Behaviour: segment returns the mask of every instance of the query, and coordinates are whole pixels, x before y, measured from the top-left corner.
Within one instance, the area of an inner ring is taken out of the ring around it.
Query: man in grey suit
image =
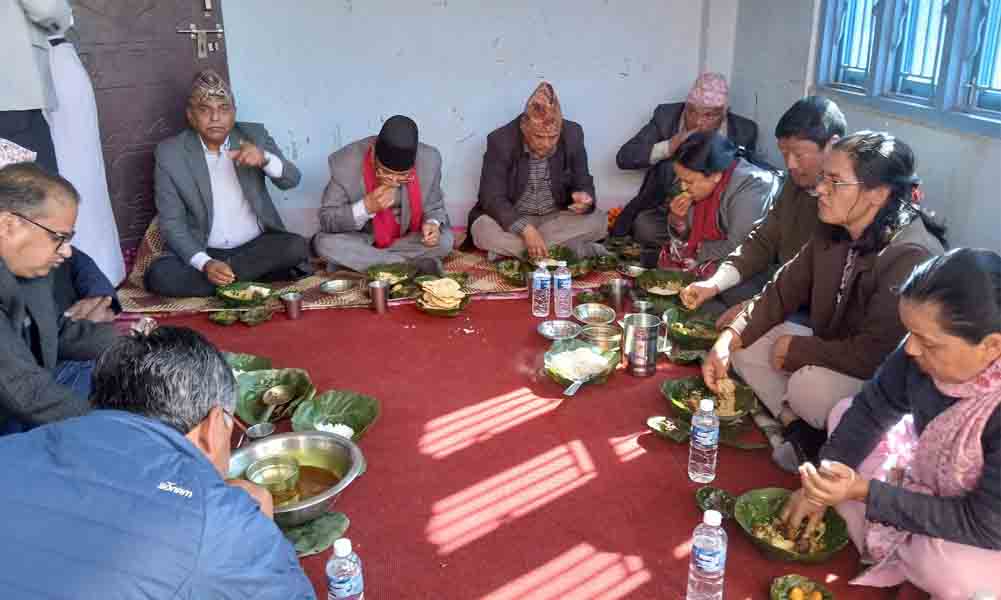
[[[49,65],[49,35],[64,30],[71,25],[72,13],[67,0],[0,0],[0,56],[4,57],[4,70],[3,83],[0,87],[0,137],[10,140],[37,153],[37,161],[52,173],[57,173],[57,162],[49,127],[42,110],[52,110],[57,106]]]
[[[396,115],[386,121],[377,137],[368,137],[349,144],[329,157],[331,179],[325,189],[319,214],[321,230],[313,239],[314,251],[334,265],[362,272],[374,264],[412,262],[422,273],[441,273],[441,260],[451,252],[454,239],[444,205],[441,187],[441,157],[438,149],[419,142],[417,124],[407,116]]]
[[[117,337],[112,324],[71,319],[57,310],[53,289],[52,271],[70,258],[79,198],[73,186],[63,178],[48,173],[32,162],[0,167],[0,435],[22,431],[27,428],[84,414],[91,408],[88,402],[94,361]]]
[[[160,143],[156,148],[155,195],[160,227],[170,253],[152,263],[145,276],[146,288],[165,297],[213,296],[216,287],[239,281],[290,279],[308,273],[308,243],[304,238],[286,230],[267,189],[265,175],[279,190],[291,189],[299,183],[301,175],[295,165],[285,158],[262,124],[235,121],[235,104],[228,84],[213,70],[205,70],[195,76],[186,114],[191,128]]]

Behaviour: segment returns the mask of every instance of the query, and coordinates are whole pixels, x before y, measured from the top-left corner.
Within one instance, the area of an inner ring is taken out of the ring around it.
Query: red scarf
[[[692,222],[687,242],[674,241],[667,244],[662,250],[659,261],[661,268],[679,268],[683,270],[695,272],[700,278],[709,277],[715,272],[717,266],[715,262],[700,264],[693,264],[699,249],[704,241],[717,241],[725,238],[725,234],[718,225],[718,218],[722,193],[727,189],[733,172],[738,163],[735,159],[723,173],[722,177],[709,197],[690,208],[692,212]]]
[[[390,246],[401,237],[401,228],[391,207],[381,210],[373,216],[374,244],[376,248],[385,248]],[[421,190],[418,176],[414,168],[412,177],[407,184],[407,192],[410,208],[410,218],[409,231],[420,231],[423,223],[423,214]],[[363,164],[363,176],[366,194],[371,193],[379,184],[376,174],[374,150],[374,146],[366,154]]]

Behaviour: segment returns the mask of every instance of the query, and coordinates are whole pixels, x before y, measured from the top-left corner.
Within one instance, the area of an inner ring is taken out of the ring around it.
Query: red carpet
[[[394,307],[383,317],[363,309],[306,312],[298,323],[277,315],[274,321],[258,328],[214,326],[203,316],[163,321],[198,328],[224,349],[270,356],[278,366],[307,368],[320,391],[336,387],[372,394],[381,400],[384,414],[361,444],[370,468],[335,505],[352,519],[349,534],[364,562],[367,592],[370,599],[407,598],[521,600],[684,599],[688,560],[686,542],[700,518],[686,470],[687,449],[646,432],[646,417],[668,412],[658,388],[667,373],[682,373],[668,365],[654,378],[637,378],[620,371],[604,386],[583,388],[574,399],[562,399],[560,388],[538,372],[547,343],[537,335],[527,300],[472,301],[465,315],[455,319],[432,319],[411,306]],[[846,585],[857,569],[857,554],[850,548],[826,565],[806,566],[773,562],[762,557],[733,522],[726,525],[730,540],[726,587],[726,600],[764,599],[772,578],[794,571],[828,583],[839,600],[893,598],[891,593]],[[722,448],[717,485],[735,492],[766,486],[793,487],[798,481],[773,467],[766,452]],[[325,597],[324,554],[303,560],[320,596]]]

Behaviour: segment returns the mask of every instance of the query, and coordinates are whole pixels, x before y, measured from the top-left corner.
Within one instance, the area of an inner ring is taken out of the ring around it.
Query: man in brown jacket
[[[559,102],[551,85],[544,81],[530,97],[523,114],[489,135],[482,168],[478,202],[469,215],[469,229],[474,245],[494,256],[521,256],[526,250],[532,259],[548,256],[548,247],[559,244],[567,246],[581,257],[595,253],[595,242],[605,237],[608,225],[604,212],[596,210],[594,182],[589,172],[582,128],[578,123],[563,119]]]
[[[711,278],[691,284],[681,294],[686,305],[696,307],[715,298],[711,312],[718,313],[729,307],[735,307],[720,319],[720,324],[729,323],[748,299],[759,293],[780,266],[793,258],[814,233],[818,224],[815,190],[825,157],[833,144],[846,133],[845,117],[833,101],[818,95],[798,100],[780,119],[775,130],[778,146],[787,168],[788,176],[781,192],[764,218],[760,220],[740,246],[725,259]]]

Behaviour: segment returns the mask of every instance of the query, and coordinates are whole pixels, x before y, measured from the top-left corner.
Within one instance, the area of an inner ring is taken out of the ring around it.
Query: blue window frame
[[[851,102],[858,102],[878,110],[971,132],[1001,137],[1001,0],[825,0],[821,17],[821,40],[817,69],[817,86]]]

